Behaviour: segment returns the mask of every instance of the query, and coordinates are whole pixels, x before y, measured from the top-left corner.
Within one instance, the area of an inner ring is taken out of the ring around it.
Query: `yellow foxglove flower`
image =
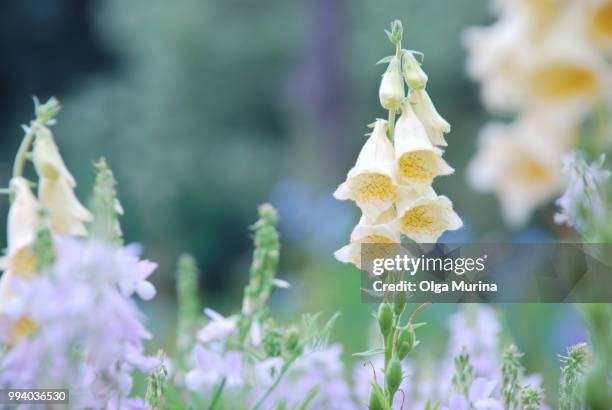
[[[39,182],[39,197],[41,202],[49,212],[49,220],[51,228],[54,232],[63,235],[70,235],[83,236],[87,234],[85,223],[89,222],[93,219],[91,213],[78,201],[68,179],[63,178],[49,179],[45,178],[41,178]]]
[[[76,185],[75,180],[67,168],[60,154],[51,132],[48,128],[42,127],[37,133],[33,151],[34,151],[33,160],[40,179],[39,184],[39,198],[42,204],[49,211],[49,221],[53,231],[62,235],[87,235],[85,223],[91,221],[92,217],[88,210],[81,204],[75,195],[73,189]]]
[[[459,216],[453,210],[452,202],[445,196],[437,195],[434,190],[430,187],[424,191],[417,191],[411,188],[402,188],[400,199],[397,205],[397,224],[401,233],[418,243],[436,243],[438,239],[445,231],[452,230],[456,230],[462,227],[462,222]]]
[[[385,255],[368,255],[361,251],[368,251],[362,248],[361,244],[378,244],[387,245],[400,243],[400,235],[392,224],[384,223],[369,223],[363,215],[358,224],[352,231],[349,244],[336,251],[334,255],[338,261],[345,263],[352,263],[361,269],[361,259],[376,257],[385,257]],[[373,248],[372,251],[385,253],[385,248]]]
[[[74,178],[67,168],[60,154],[51,131],[48,128],[44,127],[37,132],[33,150],[33,161],[38,175],[42,178],[53,179],[62,178],[66,179],[71,187],[77,186]]]
[[[394,143],[395,141],[395,153],[397,161],[397,177],[399,182],[413,185],[419,187],[430,186],[435,176],[451,174],[454,170],[446,162],[442,157],[443,152],[439,149],[434,147],[430,141],[425,128],[414,112],[410,104],[406,102],[402,107],[402,113],[396,125]]]
[[[400,64],[400,59],[394,56],[382,78],[379,90],[379,97],[381,105],[388,110],[395,110],[399,108],[405,96],[405,93]]]
[[[7,224],[8,252],[10,254],[21,248],[30,244],[34,241],[36,235],[40,206],[36,198],[30,188],[29,183],[24,177],[15,177],[10,182],[10,187],[13,198],[9,211]]]
[[[395,157],[393,146],[387,137],[387,121],[379,119],[375,123],[373,132],[362,148],[355,165],[348,173],[346,181],[339,186],[333,195],[340,200],[353,199],[367,217],[373,220],[378,218],[380,214],[388,210],[398,197],[398,187],[395,182],[393,170]]]
[[[403,73],[404,79],[407,85],[413,90],[419,90],[425,88],[428,80],[428,76],[426,74],[422,69],[420,64],[414,57],[411,53],[405,52],[403,62]]]
[[[483,192],[493,192],[497,194],[505,221],[510,226],[519,227],[525,224],[534,210],[543,205],[563,191],[565,180],[562,173],[561,157],[573,140],[572,133],[565,128],[554,129],[531,118],[525,117],[510,125],[500,124],[490,124],[484,128],[479,138],[479,150],[468,166],[467,173],[468,182],[476,189]]]
[[[450,132],[450,124],[439,114],[425,89],[416,90],[412,89],[410,95],[410,100],[413,106],[413,109],[416,115],[423,125],[431,142],[433,145],[446,146],[447,144],[444,138],[444,134]]]

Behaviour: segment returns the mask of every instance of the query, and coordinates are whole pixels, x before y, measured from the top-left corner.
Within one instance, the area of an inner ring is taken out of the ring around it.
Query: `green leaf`
[[[318,393],[319,389],[319,385],[316,385],[310,389],[307,394],[301,405],[299,406],[299,410],[306,410],[311,401],[315,398]]]
[[[379,354],[383,354],[385,352],[384,348],[374,348],[369,350],[361,352],[355,353],[351,356],[360,357],[367,357],[374,356]]]

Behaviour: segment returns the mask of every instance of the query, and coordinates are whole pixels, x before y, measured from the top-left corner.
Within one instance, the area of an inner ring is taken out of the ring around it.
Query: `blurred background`
[[[540,211],[523,231],[509,231],[503,225],[495,198],[473,193],[465,183],[464,167],[474,152],[477,133],[489,116],[479,104],[477,85],[466,78],[460,34],[468,26],[490,23],[487,1],[423,0],[371,2],[366,0],[250,1],[72,0],[2,2],[0,17],[0,136],[4,148],[0,154],[0,178],[9,180],[13,157],[22,135],[19,125],[33,118],[32,94],[43,100],[56,95],[65,106],[53,131],[67,163],[79,182],[78,195],[87,202],[93,179],[92,162],[103,154],[114,170],[125,215],[122,220],[127,242],[142,242],[145,256],[160,263],[153,280],[158,288],[157,298],[143,305],[149,319],[149,326],[158,336],[150,345],[173,351],[175,306],[174,285],[175,261],[182,251],[194,254],[200,266],[202,303],[227,315],[238,308],[248,273],[251,250],[249,226],[256,218],[256,205],[269,200],[280,210],[283,247],[280,276],[293,284],[291,289],[277,292],[273,300],[274,313],[283,320],[304,311],[343,312],[332,339],[345,344],[345,356],[368,347],[373,306],[359,303],[359,271],[334,261],[332,252],[344,244],[359,215],[354,204],[338,202],[330,195],[353,164],[367,131],[366,125],[384,113],[378,102],[379,78],[385,68],[374,63],[394,50],[383,32],[393,18],[404,21],[404,47],[425,52],[424,68],[429,76],[428,90],[439,111],[452,125],[446,159],[458,171],[453,176],[436,179],[436,190],[450,197],[467,227],[443,238],[447,241],[550,240],[552,207]],[[525,367],[544,371],[548,390],[556,392],[558,373],[557,354],[586,336],[572,306],[550,305],[498,306],[511,338],[526,352]],[[446,319],[457,305],[431,305],[421,316],[431,324],[422,332],[429,356],[446,347]],[[0,210],[6,216],[8,201],[1,201]]]

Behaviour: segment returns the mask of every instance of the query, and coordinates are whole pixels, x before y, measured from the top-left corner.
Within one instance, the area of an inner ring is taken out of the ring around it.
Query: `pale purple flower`
[[[196,391],[206,388],[211,388],[220,383],[224,378],[228,388],[244,385],[244,357],[242,353],[237,351],[217,351],[200,345],[196,345],[193,353],[195,365],[194,369],[188,372],[185,377],[185,383],[189,389]]]
[[[603,153],[598,159],[589,165],[578,150],[567,154],[563,160],[563,171],[568,177],[568,185],[566,191],[556,202],[560,209],[553,218],[557,224],[566,224],[580,230],[585,229],[591,221],[597,221],[603,218],[605,213],[605,207],[602,190],[605,182],[611,175],[610,171],[602,168],[606,159]]]
[[[498,382],[495,380],[491,380],[484,378],[476,378],[473,381],[469,389],[467,398],[465,395],[457,394],[452,395],[447,406],[441,408],[444,410],[470,410],[474,409],[479,410],[503,410],[503,405],[500,400],[493,397],[496,387],[498,387]]]
[[[1,318],[2,326],[10,330],[21,318],[29,318],[35,325],[34,329],[17,340],[0,360],[0,388],[70,388],[71,402],[74,408],[130,408],[116,403],[124,403],[132,388],[132,373],[135,368],[147,373],[158,365],[158,359],[144,355],[143,342],[151,336],[142,323],[143,317],[132,297],[136,294],[152,295],[147,278],[155,268],[155,264],[139,260],[132,247],[120,248],[58,236],[54,241],[58,259],[49,272],[30,279],[12,277],[9,284],[17,302]],[[0,338],[9,333],[1,332]]]
[[[210,320],[197,334],[198,341],[204,344],[217,341],[223,341],[236,332],[237,328],[234,320],[230,318],[226,318],[212,309],[207,308],[203,311],[209,318]]]

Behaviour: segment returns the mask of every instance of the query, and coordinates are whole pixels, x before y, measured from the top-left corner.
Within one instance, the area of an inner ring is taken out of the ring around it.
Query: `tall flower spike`
[[[450,124],[439,114],[425,89],[413,89],[410,94],[410,100],[413,105],[413,109],[416,115],[423,125],[426,131],[430,141],[434,145],[443,146],[447,146],[447,143],[444,138],[444,134],[450,132]]]
[[[413,185],[417,187],[425,187],[431,184],[434,178],[441,175],[449,175],[455,171],[450,167],[442,157],[443,151],[434,147],[430,141],[425,128],[413,110],[410,103],[404,103],[402,107],[402,114],[397,123],[395,130],[395,153],[397,160],[397,175],[399,182]]]
[[[395,181],[393,169],[394,155],[393,146],[387,137],[387,121],[379,119],[375,122],[373,132],[362,148],[355,165],[348,173],[346,181],[339,186],[333,195],[340,200],[352,199],[356,203],[369,220],[376,220],[380,215],[391,207],[398,197],[398,187]]]
[[[458,215],[453,210],[452,202],[445,196],[437,195],[433,189],[429,187],[423,193],[410,188],[402,188],[400,199],[397,206],[397,214],[398,212],[397,224],[401,233],[418,243],[435,243],[442,234],[448,230],[456,230],[462,227],[462,222]]]
[[[53,138],[51,131],[47,127],[43,127],[37,131],[33,150],[34,156],[34,164],[40,179],[39,184],[39,197],[41,202],[48,210],[52,230],[61,235],[78,235],[83,236],[87,234],[85,223],[91,221],[92,217],[88,210],[81,204],[75,195],[73,189],[77,184],[65,165]]]

